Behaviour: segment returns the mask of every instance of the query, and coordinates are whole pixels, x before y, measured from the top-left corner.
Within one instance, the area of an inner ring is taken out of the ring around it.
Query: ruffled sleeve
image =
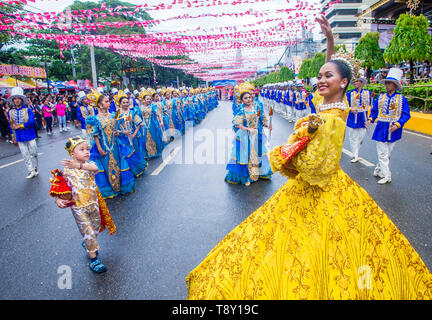
[[[273,172],[279,171],[283,175],[292,178],[296,177],[299,172],[293,164],[293,159],[303,150],[304,150],[311,140],[316,134],[316,132],[324,122],[319,116],[310,114],[309,116],[302,118],[297,122],[293,133],[290,135],[286,144],[273,148],[270,153],[270,164]]]
[[[86,130],[89,135],[93,137],[99,135],[101,128],[100,129],[100,124],[96,117],[97,116],[90,116],[85,119],[86,126]]]

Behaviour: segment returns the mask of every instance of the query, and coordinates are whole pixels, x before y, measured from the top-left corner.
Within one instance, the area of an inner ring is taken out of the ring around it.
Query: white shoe
[[[378,177],[382,178],[386,177],[380,172],[382,171],[379,171],[375,170],[373,174],[374,177]]]
[[[384,178],[386,177],[383,178],[377,182],[377,183],[382,185],[388,183],[392,182],[391,181],[391,178]]]
[[[38,176],[38,169],[35,169],[34,173],[34,177]]]
[[[35,177],[35,173],[36,175],[35,171],[33,171],[25,178],[30,179],[32,178]]]
[[[355,157],[351,159],[351,162],[354,163],[358,162],[360,159],[359,157]]]
[[[245,183],[245,186],[250,186],[251,183],[248,181]]]

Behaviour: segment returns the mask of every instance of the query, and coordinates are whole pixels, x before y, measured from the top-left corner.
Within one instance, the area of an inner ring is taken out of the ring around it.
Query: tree
[[[429,23],[427,19],[424,15],[416,16],[411,16],[408,14],[401,14],[396,22],[396,26],[394,30],[394,35],[384,52],[384,58],[390,63],[395,64],[405,61],[410,63],[410,83],[413,84],[413,63],[419,61],[431,60],[432,50],[432,39],[428,32]]]
[[[363,67],[367,69],[367,78],[369,79],[373,69],[379,69],[385,67],[385,63],[382,50],[379,46],[379,32],[369,32],[362,37],[359,42],[355,49],[354,56],[358,59],[363,60]]]
[[[300,68],[299,74],[299,78],[307,79],[311,78],[316,77],[319,72],[320,68],[324,65],[325,61],[325,53],[319,52],[317,53],[316,53],[312,59],[305,59],[302,64]]]

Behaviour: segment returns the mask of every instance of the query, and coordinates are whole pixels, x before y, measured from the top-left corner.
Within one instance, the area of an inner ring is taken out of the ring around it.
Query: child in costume
[[[61,208],[66,208],[70,206],[80,232],[83,237],[82,245],[87,252],[90,258],[89,268],[94,272],[99,273],[107,271],[106,267],[98,258],[99,245],[97,241],[97,237],[107,226],[111,235],[114,233],[116,228],[111,218],[109,211],[95,182],[95,174],[98,170],[97,164],[88,161],[90,154],[90,149],[88,143],[82,138],[78,136],[67,141],[65,148],[69,153],[71,159],[66,159],[61,162],[65,168],[62,175],[55,172],[55,178],[51,180],[52,184],[50,194],[55,197],[57,206]],[[63,177],[69,188],[62,186],[61,181]],[[72,193],[69,197],[68,189]],[[63,196],[59,197],[62,192]]]

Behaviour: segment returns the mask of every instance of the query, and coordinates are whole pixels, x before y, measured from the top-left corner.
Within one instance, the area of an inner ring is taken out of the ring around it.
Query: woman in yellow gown
[[[342,98],[352,75],[347,66],[339,60],[332,60],[322,67],[318,76],[319,93],[323,96],[323,103],[317,106],[318,115],[310,115],[299,120],[285,145],[274,148],[270,154],[271,169],[291,178],[269,200],[226,236],[187,277],[188,299],[248,299],[311,299],[315,300],[334,299],[432,299],[432,276],[420,257],[404,236],[365,190],[343,172],[339,164],[344,139],[346,118],[349,111]]]

